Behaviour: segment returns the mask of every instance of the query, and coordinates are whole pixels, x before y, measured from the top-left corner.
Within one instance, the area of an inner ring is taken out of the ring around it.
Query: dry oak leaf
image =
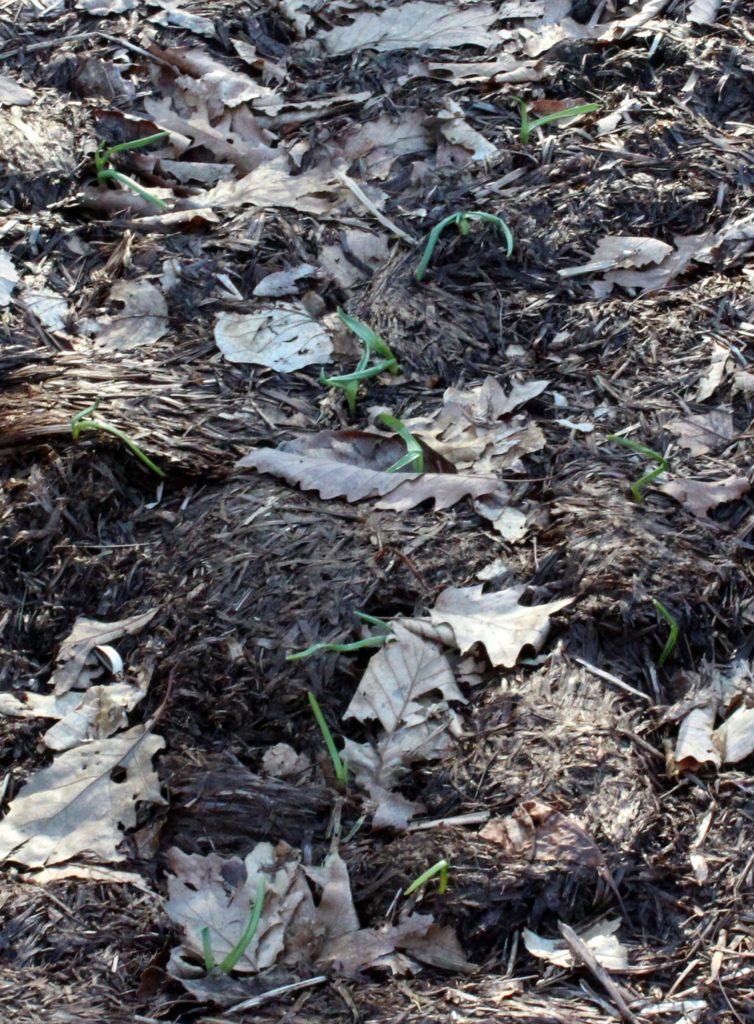
[[[680,446],[690,451],[692,455],[703,455],[728,443],[734,437],[732,413],[726,409],[718,409],[707,413],[693,415],[667,423],[665,429],[676,436]]]
[[[449,508],[466,496],[478,497],[494,492],[499,482],[497,478],[440,472],[428,472],[420,474],[386,472],[387,468],[406,451],[401,439],[363,432],[347,431],[322,431],[315,435],[284,443],[277,449],[258,449],[247,454],[236,463],[236,469],[251,468],[278,476],[306,490],[316,490],[324,500],[344,496],[348,502],[354,502],[377,497],[376,508],[402,511],[412,508],[426,500],[434,498],[437,509]]]
[[[542,605],[526,606],[517,603],[526,589],[522,586],[516,586],[500,591],[485,594],[481,585],[462,588],[449,587],[442,592],[430,614],[431,623],[436,626],[449,626],[454,634],[456,646],[464,654],[479,642],[486,648],[489,659],[494,666],[513,667],[524,647],[530,645],[538,652],[548,636],[550,616],[571,604],[575,598],[562,598]]]
[[[724,503],[736,500],[750,490],[750,483],[746,477],[731,476],[719,481],[702,481],[690,479],[677,479],[658,486],[658,490],[678,501],[693,514],[701,518],[706,518],[710,510]]]
[[[377,718],[385,731],[391,733],[408,720],[413,720],[420,710],[419,699],[432,692],[438,692],[448,701],[467,702],[458,687],[448,658],[433,644],[423,639],[396,622],[393,627],[393,637],[370,660],[364,675],[343,717],[353,717],[362,722]]]
[[[81,854],[103,861],[120,861],[127,855],[117,852],[125,831],[136,825],[136,802],[165,803],[160,793],[158,776],[151,766],[152,757],[164,747],[164,740],[140,725],[115,737],[84,744],[58,756],[50,766],[39,771],[22,787],[0,825],[0,860],[13,860],[34,868],[59,863]]]
[[[468,971],[473,967],[466,959],[453,928],[438,925],[431,915],[411,914],[395,924],[386,924],[376,928],[362,929],[342,935],[326,945],[317,962],[329,965],[339,973],[350,977],[366,967],[389,969],[395,974],[405,973],[411,969],[411,962],[397,954],[395,950],[402,950],[416,959],[447,970]]]
[[[627,951],[614,934],[621,925],[620,919],[599,922],[579,936],[586,945],[598,963],[607,970],[616,971],[625,971],[628,966]],[[563,939],[546,939],[526,928],[522,932],[525,947],[531,955],[564,968],[574,967],[576,958]]]
[[[500,44],[500,36],[491,29],[498,15],[494,7],[487,2],[476,2],[473,6],[460,9],[454,4],[431,3],[424,0],[390,6],[377,14],[369,12],[358,14],[351,23],[320,34],[319,38],[328,52],[333,55],[347,54],[356,50],[369,49],[385,52],[402,49],[416,51],[421,47],[442,49],[460,46],[476,46],[486,49]]]
[[[81,688],[80,683],[87,659],[95,647],[108,644],[122,636],[136,633],[149,623],[156,613],[157,608],[124,619],[112,622],[102,622],[81,616],[77,618],[69,635],[61,644],[56,661],[56,668],[51,679],[55,694],[62,694],[73,688]]]

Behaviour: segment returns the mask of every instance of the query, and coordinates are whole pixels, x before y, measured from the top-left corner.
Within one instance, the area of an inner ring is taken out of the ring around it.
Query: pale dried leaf
[[[281,445],[279,449],[263,449],[250,452],[236,463],[236,468],[252,468],[278,476],[306,490],[316,490],[324,500],[342,496],[351,503],[378,496],[377,508],[400,510],[412,508],[423,501],[433,498],[438,509],[450,507],[467,495],[477,497],[494,491],[498,481],[494,478],[442,473],[411,474],[386,472],[351,463],[347,460],[358,456],[346,447],[340,451],[340,433],[323,431],[316,436]],[[386,439],[374,435],[375,442]]]
[[[749,480],[745,477],[731,476],[719,481],[702,481],[684,478],[677,479],[658,486],[658,490],[678,501],[693,514],[701,518],[707,517],[710,510],[722,504],[739,498],[750,490]]]
[[[270,309],[247,314],[221,312],[217,315],[214,331],[215,341],[219,349],[230,362],[262,365],[281,372],[289,372],[309,365],[329,362],[334,347],[329,333],[307,314],[304,308],[295,304],[281,304]]]
[[[396,7],[389,7],[378,14],[369,12],[358,14],[351,23],[320,34],[320,38],[329,54],[337,55],[365,49],[381,52],[403,49],[415,51],[421,47],[439,49],[472,45],[487,48],[499,45],[499,38],[491,28],[498,15],[493,6],[485,2],[476,2],[473,6],[460,9],[453,4],[431,3],[420,0],[415,0]]]
[[[143,877],[136,873],[92,864],[78,864],[74,863],[57,867],[51,867],[21,875],[23,881],[41,886],[45,886],[71,878],[110,884],[125,884],[130,885],[153,897],[154,890],[146,886]]]
[[[651,263],[658,264],[673,252],[673,246],[654,238],[639,236],[610,235],[602,238],[599,242],[593,254],[593,260],[609,260],[617,266],[639,268]]]
[[[11,258],[5,251],[0,250],[0,307],[7,307],[10,302],[10,298],[13,291],[20,278],[18,273],[15,268]]]
[[[602,922],[579,935],[599,964],[609,971],[622,971],[628,968],[627,951],[614,934],[620,926],[620,919],[616,919]],[[523,929],[522,935],[526,948],[531,955],[564,968],[574,967],[576,961],[572,952],[562,939],[546,939],[527,929]]]
[[[144,345],[152,345],[168,331],[168,311],[165,298],[161,290],[148,281],[119,281],[112,287],[109,298],[111,302],[123,302],[122,312],[100,318],[100,329],[97,336],[98,344],[121,351],[128,351]]]
[[[115,622],[102,622],[82,616],[76,619],[71,633],[61,644],[56,661],[56,667],[51,680],[56,694],[62,694],[73,688],[81,688],[80,683],[87,659],[95,646],[108,644],[122,636],[136,633],[149,623],[156,613],[156,608]]]
[[[364,675],[343,717],[355,718],[363,722],[377,718],[386,732],[391,733],[408,720],[415,721],[422,708],[418,700],[430,693],[439,693],[448,701],[466,702],[456,683],[449,660],[435,645],[417,636],[396,621],[393,627],[394,640],[388,641],[370,660]]]
[[[367,278],[386,261],[389,255],[388,236],[384,233],[379,234],[355,228],[345,228],[341,234],[339,244],[325,245],[320,252],[320,262],[323,269],[340,287],[346,289]]]
[[[359,922],[354,905],[347,865],[336,851],[329,853],[321,867],[305,867],[304,871],[308,878],[323,889],[316,909],[317,926],[321,930],[325,941],[330,941],[359,928]]]
[[[718,769],[722,762],[720,753],[714,741],[713,733],[716,714],[716,702],[712,701],[707,706],[693,709],[681,722],[677,739],[674,757],[678,769],[682,771],[686,770],[695,771],[707,764],[712,764]]]
[[[508,82],[517,82],[539,81],[545,74],[539,62],[522,60],[510,54],[499,54],[493,60],[461,62],[427,62],[426,66],[431,76],[445,80],[455,85],[481,81]]]
[[[422,111],[406,111],[398,121],[385,115],[350,130],[337,141],[345,158],[350,164],[358,160],[360,169],[366,178],[382,180],[389,176],[394,160],[402,156],[426,154],[430,148],[430,135],[426,127],[427,117]]]
[[[64,330],[66,325],[66,318],[69,312],[66,300],[56,292],[50,288],[25,282],[19,297],[24,306],[46,327],[50,330],[57,331]]]
[[[715,22],[720,6],[720,0],[692,0],[686,15],[688,21],[693,23],[710,25]]]
[[[280,158],[261,165],[238,180],[224,180],[195,199],[183,201],[185,206],[192,207],[231,208],[238,206],[249,205],[260,208],[288,208],[311,214],[324,215],[331,211],[335,201],[335,192],[332,180],[325,172],[315,169],[294,177],[290,173],[285,161]]]
[[[155,5],[161,8],[159,12],[151,14],[148,19],[160,25],[182,29],[206,37],[213,38],[216,34],[213,22],[208,18],[193,14],[181,8],[180,4],[171,0],[150,0],[150,5]]]
[[[33,867],[62,862],[82,853],[105,862],[123,860],[127,854],[117,852],[125,831],[136,825],[136,802],[163,803],[157,774],[151,767],[152,757],[164,747],[164,740],[139,725],[118,736],[85,744],[58,756],[50,766],[39,771],[21,788],[0,825],[0,860],[10,859]]]
[[[146,689],[124,682],[114,682],[107,685],[92,686],[82,694],[71,691],[58,701],[75,693],[79,699],[77,704],[66,711],[57,723],[48,729],[42,738],[48,748],[59,751],[70,749],[86,741],[106,738],[128,725],[128,713],[145,697]]]
[[[31,691],[22,691],[17,693],[5,692],[0,692],[0,716],[16,718],[44,718],[59,719],[78,706],[81,700],[81,694],[73,691],[60,695],[52,693],[35,693]]]
[[[685,272],[693,258],[708,245],[714,234],[710,231],[695,236],[674,236],[675,249],[657,265],[645,270],[610,270],[602,280],[594,283],[593,287],[597,297],[603,297],[610,292],[615,284],[628,289],[639,288],[644,294],[665,288],[677,277]]]
[[[132,10],[138,6],[138,0],[77,0],[76,7],[89,13],[95,15],[120,14]]]
[[[257,843],[244,860],[236,857],[225,859],[217,855],[188,855],[174,847],[167,852],[169,897],[165,908],[169,916],[183,931],[182,945],[173,951],[167,971],[180,980],[185,979],[184,962],[193,959],[203,962],[202,929],[209,928],[212,948],[216,961],[221,961],[236,945],[248,922],[261,876],[266,882],[264,909],[257,932],[234,970],[245,973],[263,970],[275,964],[285,950],[288,930],[292,932],[304,921],[312,921],[314,904],[296,853],[282,844],[276,848],[270,842]]]
[[[728,347],[717,342],[713,342],[710,364],[706,372],[700,381],[695,397],[697,402],[703,402],[712,396],[722,381],[732,354]]]
[[[298,282],[317,273],[317,267],[309,264],[303,264],[286,271],[275,272],[267,275],[254,288],[253,295],[259,297],[278,297],[298,294],[300,290]]]
[[[33,91],[21,85],[13,79],[4,75],[0,75],[0,106],[25,106],[29,105],[33,102],[34,96]]]
[[[689,450],[693,456],[703,455],[713,450],[719,449],[733,439],[733,420],[732,413],[726,409],[719,408],[708,413],[696,414],[668,423],[665,429],[676,436],[681,447]]]
[[[448,587],[439,596],[429,615],[433,624],[451,626],[458,649],[464,654],[476,643],[483,644],[493,665],[511,667],[515,664],[523,648],[530,645],[538,652],[548,636],[550,616],[571,604],[574,598],[564,598],[541,605],[523,606],[517,602],[526,589],[520,585],[497,592],[485,594],[481,585],[462,588]]]
[[[405,950],[419,960],[456,971],[469,970],[471,966],[466,960],[453,930],[439,927],[431,915],[411,914],[394,925],[386,924],[376,928],[358,930],[345,935],[327,944],[320,954],[318,963],[328,965],[341,974],[350,976],[367,967],[386,967],[397,973],[403,973],[411,966],[402,958],[393,959],[396,950]]]
[[[266,749],[262,759],[263,770],[271,777],[284,779],[289,778],[298,778],[305,772],[311,768],[311,760],[304,754],[299,754],[289,744],[281,742]]]
[[[713,741],[720,754],[723,764],[737,763],[744,759],[754,752],[754,708],[746,707],[740,707],[715,730],[713,737]]]
[[[444,138],[451,144],[469,152],[471,161],[478,162],[494,159],[498,152],[497,147],[486,139],[480,132],[470,126],[463,116],[461,107],[451,98],[446,98],[445,103],[446,109],[440,111],[437,117],[437,123]]]

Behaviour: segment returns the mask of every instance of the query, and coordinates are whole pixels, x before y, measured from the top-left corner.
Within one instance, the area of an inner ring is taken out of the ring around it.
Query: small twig
[[[395,236],[409,242],[416,244],[416,239],[415,239],[397,226],[381,213],[374,204],[366,195],[356,182],[355,182],[343,171],[336,169],[333,173],[338,180],[347,187],[384,227],[391,231]]]
[[[613,980],[605,969],[596,959],[587,945],[569,925],[559,922],[559,929],[564,940],[575,958],[583,963],[586,968],[596,977],[614,1001],[622,1017],[631,1024],[639,1024],[639,1020],[630,1009],[620,988]]]

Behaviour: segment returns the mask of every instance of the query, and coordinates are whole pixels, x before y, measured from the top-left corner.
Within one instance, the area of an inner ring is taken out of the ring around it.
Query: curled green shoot
[[[642,476],[629,487],[634,500],[638,503],[643,502],[643,489],[669,468],[668,460],[657,451],[630,439],[614,434],[607,435],[607,440],[624,446],[636,453],[645,456],[659,465]]]
[[[106,432],[116,437],[149,469],[161,478],[165,477],[165,472],[147,457],[130,436],[112,424],[104,420],[87,418],[98,409],[101,400],[97,401],[79,413],[75,414],[71,421],[71,432],[72,440],[77,441],[82,431],[91,430],[98,430]]]
[[[400,370],[397,360],[387,343],[370,327],[339,308],[338,314],[343,324],[356,334],[363,343],[363,351],[355,370],[351,373],[327,377],[323,369],[320,373],[320,383],[327,386],[341,389],[345,394],[349,410],[353,415],[356,407],[359,384],[365,380],[385,372],[396,375]],[[382,357],[381,361],[371,366],[369,365],[373,352]]]
[[[525,100],[517,97],[516,102],[518,106],[520,117],[520,125],[519,140],[522,145],[527,145],[533,130],[555,121],[580,115],[597,111],[600,106],[596,103],[589,103],[556,111],[542,116],[532,121],[529,120],[528,106]]]
[[[386,413],[380,413],[378,417],[388,428],[392,430],[406,443],[407,452],[387,468],[386,472],[399,472],[403,471],[420,474],[424,472],[424,454],[421,444],[408,430],[401,420]]]
[[[308,699],[314,716],[323,738],[325,745],[330,756],[336,778],[344,787],[347,783],[348,773],[348,766],[341,757],[336,747],[332,734],[315,695],[309,690]]]
[[[260,876],[253,905],[248,922],[239,940],[218,966],[219,972],[223,974],[230,973],[244,954],[256,934],[261,919],[266,889],[265,878]],[[205,964],[205,968],[208,974],[215,970],[216,965],[211,943],[211,933],[209,927],[204,927],[201,932],[202,945]]]
[[[468,235],[471,221],[480,221],[493,224],[503,234],[506,244],[506,253],[509,258],[512,253],[514,244],[512,232],[504,220],[498,216],[481,211],[461,211],[452,214],[440,221],[431,231],[421,260],[415,271],[415,278],[417,282],[421,282],[428,268],[438,241],[443,231],[451,225],[455,225],[461,235]]]
[[[391,624],[385,620],[361,611],[355,611],[354,614],[362,621],[370,625],[372,625],[382,629],[387,633],[392,629]]]
[[[162,210],[167,210],[167,203],[152,194],[126,175],[107,166],[112,156],[117,153],[143,147],[163,140],[169,136],[169,132],[162,131],[146,137],[110,146],[104,141],[99,142],[95,155],[95,166],[97,181],[101,183],[113,179],[142,198],[154,204]]]
[[[448,861],[442,858],[412,882],[404,891],[405,896],[411,895],[437,875],[440,875],[438,890],[438,895],[444,895],[448,887]]]
[[[348,643],[327,643],[323,642],[317,643],[304,650],[286,656],[286,661],[294,661],[303,660],[319,652],[352,653],[367,648],[381,647],[387,638],[386,634],[378,636],[370,636],[360,640]]]
[[[680,631],[679,625],[677,621],[662,602],[656,599],[652,599],[652,603],[655,609],[668,625],[670,629],[669,635],[657,662],[658,667],[663,667],[665,663],[672,653],[677,643]]]

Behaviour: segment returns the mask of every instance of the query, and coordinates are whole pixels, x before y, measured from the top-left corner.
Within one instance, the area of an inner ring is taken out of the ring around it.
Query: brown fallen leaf
[[[236,463],[236,469],[250,468],[280,476],[306,490],[315,489],[323,499],[345,497],[347,501],[354,502],[377,497],[376,508],[406,510],[433,498],[438,509],[450,507],[466,496],[479,497],[493,492],[499,483],[496,478],[430,471],[423,474],[391,473],[385,470],[405,452],[405,444],[398,438],[356,431],[322,431],[317,434],[285,443],[276,449],[263,449],[250,452]],[[430,456],[440,459],[436,454],[425,448],[425,467]]]
[[[731,476],[720,481],[704,481],[682,478],[659,485],[656,489],[678,501],[693,514],[701,518],[706,518],[710,510],[722,504],[739,498],[750,490],[750,481],[745,477]]]
[[[11,258],[7,252],[0,250],[0,307],[7,307],[10,302],[10,298],[20,278]]]
[[[121,351],[129,351],[140,346],[153,344],[168,331],[168,311],[165,297],[159,288],[147,281],[119,281],[114,284],[110,292],[109,301],[123,303],[123,311],[99,318],[100,329],[97,334],[97,345]]]
[[[714,450],[718,450],[733,439],[733,417],[729,409],[719,408],[708,413],[696,414],[667,423],[665,428],[677,437],[680,446],[689,450],[693,456],[702,455]]]
[[[504,818],[490,820],[480,831],[481,837],[502,846],[508,857],[530,861],[546,861],[597,869],[604,873],[607,869],[604,857],[592,838],[575,822],[539,799],[530,799],[522,802],[511,815]]]
[[[716,768],[721,767],[722,759],[713,737],[717,706],[717,701],[711,700],[706,706],[693,709],[683,720],[680,726],[674,754],[675,767],[680,771],[697,771],[706,765],[712,764]]]
[[[319,38],[329,54],[337,55],[365,49],[387,52],[400,49],[417,50],[421,47],[440,49],[473,45],[486,49],[499,45],[499,37],[491,28],[498,16],[494,6],[485,2],[475,2],[473,6],[460,9],[454,4],[432,3],[421,0],[415,0],[398,6],[389,7],[379,13],[360,13],[348,24],[320,34]]]
[[[124,635],[131,635],[138,632],[149,623],[156,613],[157,608],[124,619],[112,622],[102,622],[82,616],[77,618],[69,635],[61,644],[56,661],[56,666],[51,679],[55,694],[63,694],[74,688],[81,688],[81,678],[88,658],[95,647],[108,644]],[[90,684],[87,678],[85,685]]]
[[[184,208],[198,207],[229,208],[246,205],[262,208],[274,207],[289,208],[307,213],[322,215],[330,213],[335,203],[336,195],[332,178],[324,171],[313,169],[304,174],[292,176],[286,159],[274,151],[276,159],[264,163],[237,180],[224,180],[194,199],[181,201]]]
[[[394,639],[389,641],[371,658],[364,675],[343,717],[355,718],[362,722],[377,719],[386,732],[394,732],[398,725],[415,718],[420,709],[419,699],[434,691],[449,701],[466,702],[456,683],[449,660],[435,645],[415,635],[397,621],[393,626]]]
[[[677,277],[684,273],[695,256],[707,247],[714,237],[714,232],[708,231],[698,235],[688,236],[674,236],[673,240],[675,248],[663,259],[653,267],[643,270],[609,270],[601,280],[593,282],[592,288],[597,298],[605,298],[616,284],[627,289],[641,289],[641,293],[645,294],[665,288]]]
[[[737,763],[754,753],[754,707],[740,707],[731,714],[715,731],[713,735],[713,740],[720,753],[723,764]]]
[[[542,605],[526,606],[519,604],[519,599],[526,589],[522,586],[516,586],[497,592],[483,593],[484,584],[463,588],[450,587],[442,592],[430,614],[431,624],[451,627],[455,640],[455,644],[462,653],[467,653],[475,643],[481,643],[485,648],[492,664],[498,666],[513,667],[524,647],[529,645],[539,652],[548,635],[550,616],[571,604],[575,598],[563,598]]]
[[[731,361],[731,353],[729,347],[713,340],[709,367],[699,383],[695,397],[696,402],[703,402],[710,398],[718,388],[726,374],[727,368]]]
[[[366,967],[390,969],[393,973],[406,973],[412,965],[403,958],[395,956],[395,950],[403,950],[421,961],[450,970],[459,971],[469,971],[473,966],[466,960],[453,928],[439,926],[430,914],[410,914],[394,925],[388,924],[376,928],[362,929],[344,935],[325,946],[320,955],[319,963],[328,965],[339,973],[350,977]]]
[[[49,767],[40,770],[25,784],[11,802],[9,811],[0,823],[0,860],[11,860],[33,867],[59,863],[81,854],[104,861],[121,861],[128,855],[118,849],[124,838],[124,832],[136,825],[136,802],[163,803],[157,774],[151,766],[152,757],[164,747],[164,740],[140,725],[115,737],[83,744],[58,756]]]
[[[350,164],[358,160],[361,173],[368,179],[384,180],[390,173],[394,161],[402,156],[427,154],[431,147],[430,133],[427,128],[427,117],[422,111],[407,111],[397,120],[387,115],[383,115],[376,119],[350,129],[335,141],[344,157]]]
[[[303,924],[309,933],[314,916],[314,901],[301,868],[299,854],[282,843],[276,847],[268,842],[261,842],[242,860],[237,857],[225,859],[217,855],[186,854],[174,847],[167,852],[169,898],[165,908],[172,921],[182,929],[182,944],[172,951],[167,973],[181,981],[191,976],[190,963],[204,963],[202,931],[208,927],[213,956],[218,963],[236,946],[247,925],[261,878],[265,883],[264,908],[257,931],[234,969],[241,973],[258,972],[273,966],[284,953],[292,935]]]
[[[346,738],[344,756],[356,781],[367,789],[372,801],[373,828],[402,828],[420,808],[391,791],[410,764],[439,758],[454,748],[454,743],[447,731],[454,720],[446,701],[466,702],[457,686],[450,662],[434,643],[420,637],[398,620],[393,626],[394,638],[373,656],[344,716],[364,722],[377,719],[384,731],[374,743],[357,743]],[[425,697],[436,692],[442,699]]]
[[[338,244],[327,244],[319,251],[320,263],[325,273],[331,277],[341,288],[348,289],[358,282],[370,278],[376,269],[386,261],[389,255],[388,236],[384,233],[377,233],[354,228],[346,228],[340,233]]]
[[[710,25],[714,23],[720,6],[720,0],[692,0],[686,15],[687,21],[697,24]]]

